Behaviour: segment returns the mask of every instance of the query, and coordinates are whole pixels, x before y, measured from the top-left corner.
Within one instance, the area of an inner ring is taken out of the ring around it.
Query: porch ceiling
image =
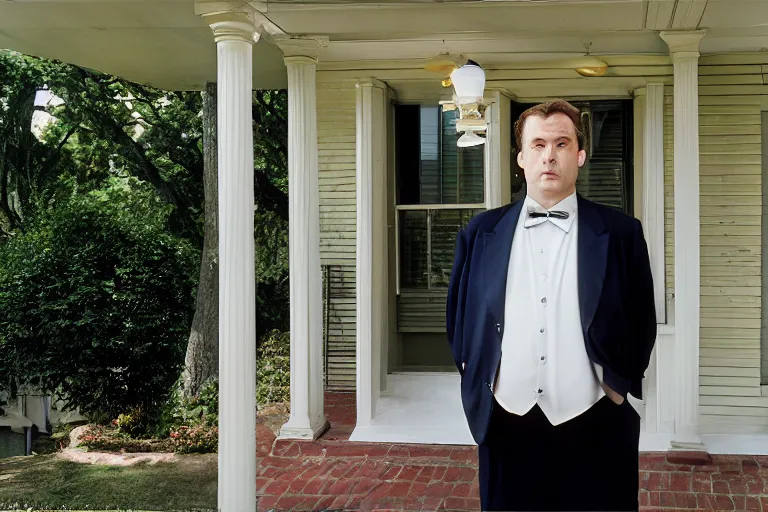
[[[356,72],[373,69],[410,69],[417,72],[431,56],[447,52],[473,58],[490,70],[521,69],[548,67],[550,61],[583,55],[588,44],[590,53],[603,56],[626,55],[665,56],[668,48],[658,36],[658,30],[707,28],[707,35],[702,42],[702,53],[761,51],[768,45],[768,1],[741,0],[378,0],[374,2],[358,0],[247,0],[270,26],[270,33],[254,46],[253,80],[255,88],[284,88],[288,83],[280,49],[268,41],[274,34],[315,35],[327,38],[328,44],[319,53],[319,70]],[[54,58],[168,89],[198,89],[216,78],[216,50],[210,30],[194,10],[196,0],[0,0],[0,46],[36,55]],[[432,81],[434,77],[424,73],[421,79]]]
[[[172,90],[190,90],[203,88],[206,82],[216,80],[216,47],[211,30],[194,11],[195,0],[0,0],[0,47],[38,56],[52,58],[123,77],[130,80]],[[254,46],[253,81],[256,88],[286,88],[287,81],[282,52],[274,45],[261,41]]]

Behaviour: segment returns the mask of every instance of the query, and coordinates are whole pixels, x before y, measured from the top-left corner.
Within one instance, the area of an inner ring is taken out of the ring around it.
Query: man
[[[481,505],[483,510],[638,510],[638,451],[640,418],[626,399],[628,393],[641,399],[641,385],[656,338],[656,319],[649,259],[640,221],[613,209],[588,201],[576,193],[577,176],[586,159],[579,110],[563,100],[554,100],[528,109],[515,124],[518,158],[527,183],[526,199],[478,215],[459,233],[447,302],[447,333],[460,375],[462,399],[467,421],[478,446]]]

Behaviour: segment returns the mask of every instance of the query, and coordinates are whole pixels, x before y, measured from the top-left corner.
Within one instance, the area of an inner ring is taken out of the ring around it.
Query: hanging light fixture
[[[608,66],[605,62],[597,58],[589,56],[582,57],[575,64],[575,69],[581,76],[590,77],[599,77],[606,74]]]
[[[574,62],[574,68],[581,76],[590,77],[599,77],[605,75],[608,67],[607,63],[595,57],[590,55],[591,41],[585,45],[586,52],[585,55]]]
[[[478,135],[478,132],[485,132],[487,125],[484,116],[487,106],[483,96],[485,85],[485,72],[475,61],[469,60],[465,65],[453,71],[450,77],[454,90],[453,102],[459,110],[459,118],[456,122],[457,132],[464,132],[457,142],[458,147],[469,147],[483,144],[486,139]]]

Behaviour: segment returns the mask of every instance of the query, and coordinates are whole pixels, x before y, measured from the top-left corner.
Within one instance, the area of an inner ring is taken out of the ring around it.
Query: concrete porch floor
[[[257,489],[260,511],[289,511],[391,510],[406,511],[432,510],[479,511],[476,447],[470,446],[433,445],[396,443],[363,443],[349,440],[355,421],[355,394],[326,392],[324,406],[332,428],[317,442],[276,440],[273,432],[261,421],[257,424]],[[684,464],[667,453],[647,452],[641,454],[640,499],[641,511],[715,510],[768,512],[768,456],[714,455],[708,463],[696,465]],[[565,464],[574,464],[574,471],[578,471],[577,461],[560,461]]]
[[[461,401],[460,380],[458,373],[426,373],[406,372],[387,375],[387,389],[382,392],[376,407],[376,416],[370,426],[356,426],[350,437],[350,441],[429,444],[473,445],[474,441],[466,421]]]

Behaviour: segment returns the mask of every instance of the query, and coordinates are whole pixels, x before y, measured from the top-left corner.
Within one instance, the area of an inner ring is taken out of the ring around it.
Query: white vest
[[[606,394],[601,387],[602,368],[592,363],[587,356],[582,330],[578,292],[578,199],[573,193],[550,210],[569,212],[568,219],[528,218],[528,208],[547,211],[529,196],[525,199],[513,239],[507,275],[504,328],[499,375],[495,387],[495,396],[501,407],[514,414],[524,415],[537,403],[553,425],[558,425],[583,413]]]

